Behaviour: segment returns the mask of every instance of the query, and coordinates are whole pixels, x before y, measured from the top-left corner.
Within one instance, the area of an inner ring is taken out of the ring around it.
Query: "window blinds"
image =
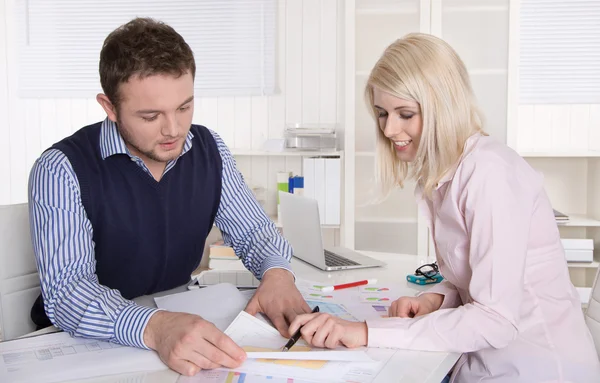
[[[520,15],[519,81],[519,104],[600,104],[600,0],[520,0]]]
[[[21,97],[89,97],[100,90],[98,70],[99,55],[103,41],[111,31],[135,17],[150,17],[166,22],[181,34],[193,50],[197,68],[195,83],[197,96],[244,95],[258,95],[273,94],[275,87],[275,60],[276,0],[18,0],[16,9],[19,41],[19,92]]]

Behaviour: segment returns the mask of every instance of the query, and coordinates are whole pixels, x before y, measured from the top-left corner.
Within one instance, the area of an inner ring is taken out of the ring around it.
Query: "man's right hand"
[[[426,293],[416,297],[402,297],[393,302],[389,310],[389,316],[392,317],[411,318],[425,315],[437,310],[441,307],[444,297],[443,295],[435,293]]]
[[[226,335],[209,322],[196,315],[163,311],[160,311],[151,316],[144,333],[144,341],[147,346],[157,351],[162,361],[175,371],[186,376],[193,376],[203,369],[211,369],[223,366],[229,368],[239,367],[246,358],[246,353]]]

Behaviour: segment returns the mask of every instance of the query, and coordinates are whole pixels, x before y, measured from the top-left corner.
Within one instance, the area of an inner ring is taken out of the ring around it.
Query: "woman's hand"
[[[416,297],[402,297],[393,302],[389,310],[389,316],[391,317],[412,318],[428,314],[437,310],[441,307],[444,297],[443,295],[435,293],[426,293]]]
[[[299,315],[294,319],[289,328],[289,333],[294,334],[299,327],[302,326],[301,333],[303,338],[307,343],[316,347],[323,347],[332,349],[340,346],[344,346],[350,348],[358,347],[367,345],[368,331],[366,323],[362,322],[351,322],[334,317],[326,313],[316,313],[312,314],[305,314]]]

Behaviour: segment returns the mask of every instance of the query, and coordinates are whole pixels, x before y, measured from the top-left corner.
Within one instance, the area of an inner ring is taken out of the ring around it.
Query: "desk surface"
[[[417,256],[382,253],[364,252],[365,254],[386,262],[384,267],[338,271],[322,271],[302,261],[295,259],[292,263],[292,268],[298,277],[326,284],[335,284],[371,278],[377,278],[380,283],[396,283],[406,287],[405,295],[413,295],[426,288],[406,282],[404,276],[413,272],[419,266]],[[457,361],[460,355],[451,353],[430,353],[411,351],[399,351],[380,373],[373,383],[407,382],[439,383]],[[131,381],[147,383],[175,383],[179,375],[170,370],[140,374],[116,375],[84,380],[88,383],[102,383]],[[143,297],[135,300],[141,304],[149,305],[154,303],[152,297]],[[52,327],[31,334],[41,334],[52,331]],[[165,295],[176,291],[172,290],[159,295]]]

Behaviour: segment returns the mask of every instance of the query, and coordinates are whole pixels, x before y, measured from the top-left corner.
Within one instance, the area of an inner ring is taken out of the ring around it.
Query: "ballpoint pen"
[[[283,353],[289,351],[301,337],[301,330],[303,326],[300,326],[296,331],[291,337],[282,349]],[[311,313],[315,313],[319,312],[319,307],[315,306]]]

